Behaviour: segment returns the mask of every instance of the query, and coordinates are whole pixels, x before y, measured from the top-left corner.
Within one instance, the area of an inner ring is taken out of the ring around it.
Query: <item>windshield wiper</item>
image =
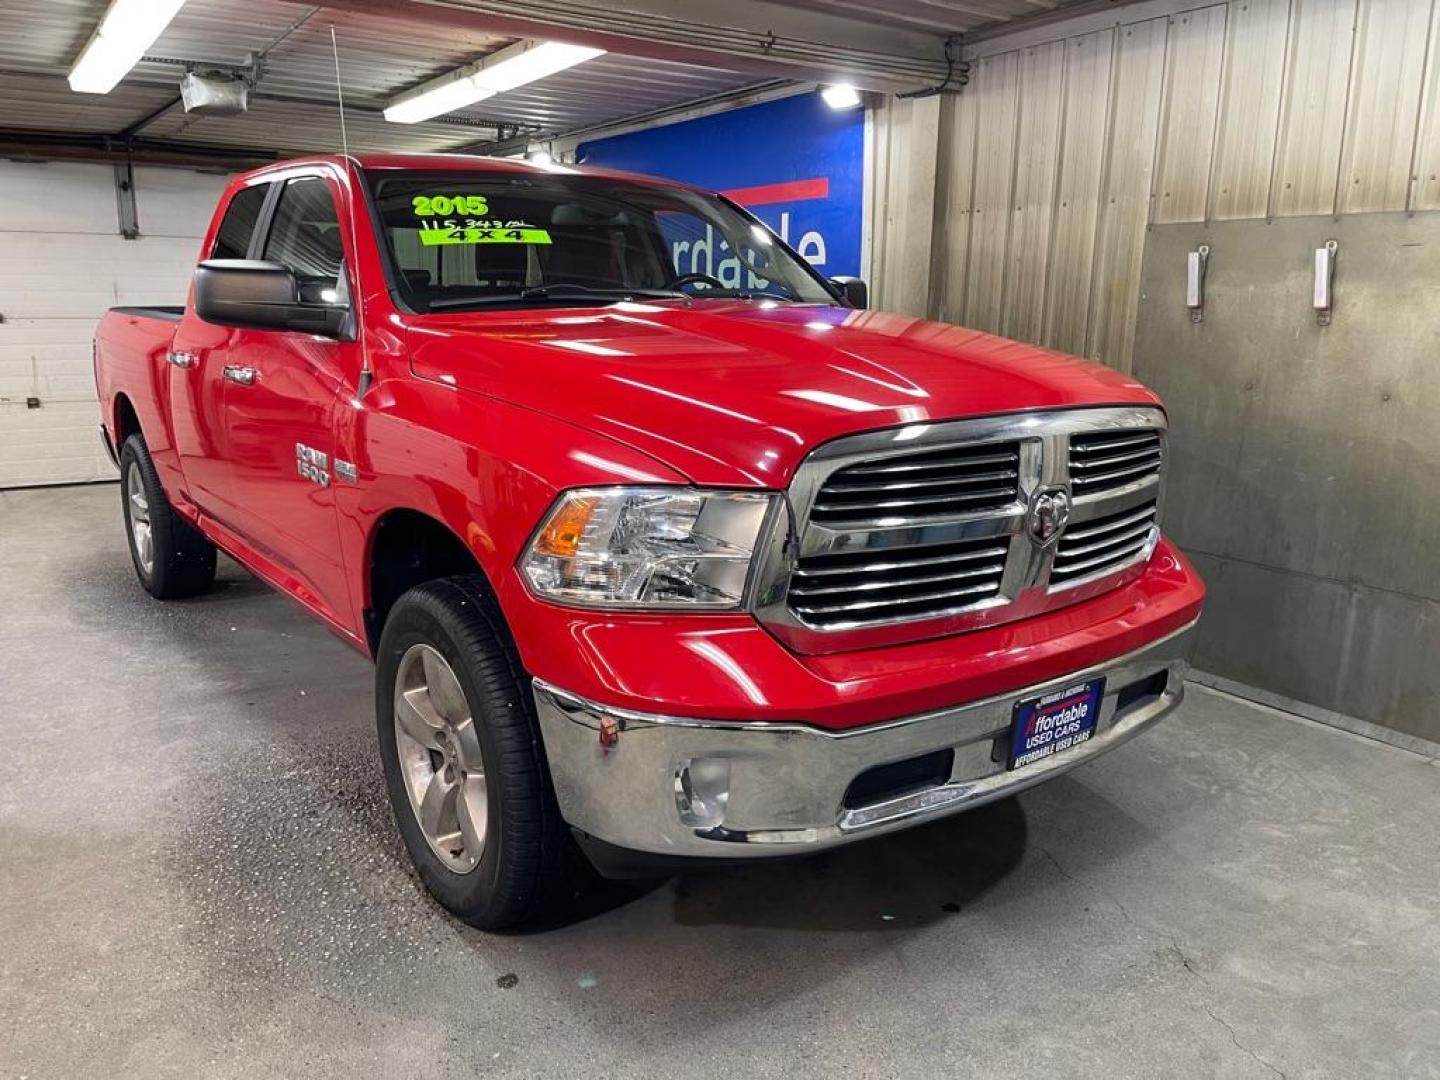
[[[708,288],[688,295],[691,299],[700,300],[712,299],[749,301],[764,300],[778,301],[786,303],[799,302],[792,292],[779,293],[733,288],[718,289]]]
[[[429,301],[428,310],[432,311],[453,308],[539,301],[610,300],[618,301],[637,299],[688,299],[687,294],[678,291],[655,288],[631,288],[609,287],[601,288],[569,283],[559,283],[526,288],[515,292],[495,294],[483,294],[467,297],[445,297]]]

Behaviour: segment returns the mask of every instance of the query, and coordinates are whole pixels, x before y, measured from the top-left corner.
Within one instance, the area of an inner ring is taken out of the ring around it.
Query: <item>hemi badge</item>
[[[335,459],[334,464],[334,473],[337,479],[351,483],[358,483],[358,471],[356,466],[352,463],[339,459]]]

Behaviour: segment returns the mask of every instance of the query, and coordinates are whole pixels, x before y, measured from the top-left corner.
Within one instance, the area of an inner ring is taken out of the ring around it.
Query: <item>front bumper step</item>
[[[576,696],[536,679],[533,692],[561,813],[573,828],[614,847],[663,856],[735,859],[819,850],[944,816],[1009,795],[1075,767],[1138,734],[1181,703],[1195,635],[1194,623],[1133,653],[998,697],[851,731],[833,732],[799,724],[722,722],[664,716],[614,709]],[[1107,681],[1095,734],[1086,743],[1017,770],[1007,770],[1005,756],[1015,702],[1102,675]],[[888,765],[902,778],[913,761],[904,793],[891,795],[873,778]],[[933,773],[941,754],[948,776]]]

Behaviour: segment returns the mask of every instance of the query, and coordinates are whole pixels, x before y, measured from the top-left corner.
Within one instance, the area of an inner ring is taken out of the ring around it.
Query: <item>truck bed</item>
[[[119,306],[108,308],[110,312],[178,323],[183,316],[185,310],[183,305],[175,306]]]
[[[178,481],[171,452],[168,401],[170,392],[167,357],[185,308],[165,306],[112,307],[102,317],[96,331],[94,358],[96,380],[108,435],[117,451],[126,431],[122,411],[128,405],[144,431],[158,469],[169,482]]]

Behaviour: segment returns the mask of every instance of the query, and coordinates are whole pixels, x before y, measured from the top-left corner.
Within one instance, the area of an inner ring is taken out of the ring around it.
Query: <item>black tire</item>
[[[388,614],[377,653],[376,695],[377,729],[385,777],[397,826],[423,883],[441,905],[467,923],[483,930],[500,930],[559,913],[583,892],[592,875],[557,807],[529,685],[504,622],[485,581],[476,575],[433,580],[404,593]],[[435,649],[450,667],[464,694],[483,760],[486,785],[487,829],[482,851],[473,869],[458,873],[433,851],[412,805],[397,740],[394,697],[403,657],[418,644]]]
[[[137,433],[129,436],[123,444],[119,458],[121,477],[120,490],[126,537],[138,579],[150,596],[164,600],[196,596],[212,588],[216,572],[217,550],[213,543],[176,513],[168,500],[142,436]],[[151,559],[148,568],[140,550],[133,516],[141,511],[133,501],[132,471],[143,494],[150,532]]]

